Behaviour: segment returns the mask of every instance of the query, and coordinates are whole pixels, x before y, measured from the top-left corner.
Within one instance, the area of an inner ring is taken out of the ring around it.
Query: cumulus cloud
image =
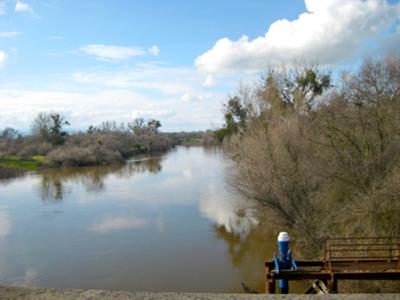
[[[0,38],[13,38],[19,35],[19,32],[13,31],[2,31],[4,32],[0,32]]]
[[[336,63],[352,56],[374,41],[378,41],[398,20],[400,13],[400,4],[390,4],[385,0],[305,0],[307,12],[303,13],[295,20],[282,19],[271,24],[265,35],[252,40],[244,35],[238,41],[233,41],[227,38],[223,38],[217,41],[213,48],[196,58],[195,64],[199,70],[211,73],[218,73],[236,71],[257,71],[265,69],[274,64],[290,63],[296,60],[304,60],[310,62],[322,64],[329,64]]]
[[[98,59],[108,61],[117,62],[127,60],[133,57],[142,55],[145,53],[142,48],[133,47],[129,47],[110,45],[96,44],[92,44],[80,48],[80,51],[88,55],[93,56]]]
[[[118,216],[120,217],[112,217],[106,218],[98,223],[94,224],[90,229],[95,232],[104,234],[116,231],[142,228],[148,225],[148,221],[143,219],[132,217],[124,217]]]
[[[150,48],[148,49],[150,50],[148,50],[150,54],[154,56],[158,56],[158,55],[160,52],[160,50],[158,46],[154,45]]]
[[[16,2],[15,11],[18,12],[30,11],[31,9],[30,5],[26,3],[19,1]]]

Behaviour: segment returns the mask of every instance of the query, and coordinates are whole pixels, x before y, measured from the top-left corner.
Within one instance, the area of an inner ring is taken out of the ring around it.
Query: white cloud
[[[377,41],[386,30],[397,22],[400,14],[400,4],[390,4],[384,0],[305,0],[307,11],[294,20],[290,21],[286,19],[278,20],[271,25],[265,35],[252,40],[245,35],[236,41],[225,38],[218,40],[212,49],[201,55],[196,59],[195,64],[199,70],[211,73],[219,73],[235,71],[255,71],[264,70],[272,65],[284,63],[288,64],[298,60],[304,60],[310,62],[322,64],[333,64],[350,57],[363,49],[369,41]]]
[[[188,102],[192,100],[192,96],[189,94],[185,94],[181,96],[182,103],[183,102]]]
[[[120,122],[129,122],[138,117],[147,119],[156,118],[162,122],[162,131],[181,130],[195,130],[206,129],[221,125],[223,119],[220,108],[221,102],[225,97],[225,93],[207,93],[199,92],[190,94],[190,102],[182,103],[181,95],[172,96],[152,95],[146,95],[126,90],[106,90],[98,92],[87,91],[83,92],[62,92],[27,90],[20,90],[13,88],[0,89],[0,102],[3,107],[7,107],[7,110],[0,110],[0,129],[10,126],[25,132],[29,131],[32,120],[36,117],[39,112],[58,112],[64,115],[71,124],[70,129],[75,130],[79,129],[84,130],[91,125],[97,125],[104,121],[113,120]]]
[[[15,11],[18,12],[31,11],[31,6],[30,8],[29,4],[21,2],[22,1],[18,1],[16,2]]]
[[[151,64],[138,64],[132,67],[122,67],[118,70],[108,71],[104,69],[85,72],[81,71],[76,73],[48,79],[34,85],[34,90],[19,87],[27,86],[27,83],[4,82],[0,88],[0,104],[8,109],[0,111],[0,129],[9,125],[25,132],[29,130],[31,122],[39,112],[60,112],[71,122],[70,130],[80,129],[85,130],[91,125],[96,125],[107,120],[114,120],[118,122],[132,121],[135,117],[150,118],[156,118],[161,121],[163,131],[197,130],[213,128],[222,124],[223,118],[220,107],[231,86],[219,86],[212,89],[203,87],[204,76],[192,68],[171,67],[155,63]]]
[[[5,52],[1,51],[0,52],[0,69],[1,69],[7,59],[7,54]]]
[[[180,98],[182,102],[191,102],[198,101],[196,102],[206,101],[212,99],[216,100],[214,99],[218,98],[212,93],[185,93],[187,94],[183,94]]]
[[[99,73],[95,72],[93,73],[77,72],[72,75],[73,79],[74,80],[81,83],[92,84],[99,84],[107,87],[120,88],[137,88],[144,89],[157,90],[167,95],[175,95],[189,90],[189,87],[181,83],[178,83],[171,81],[168,82],[158,81],[155,77],[153,82],[150,79],[140,76],[140,74],[133,71],[134,72],[112,73]]]
[[[0,110],[0,128],[10,126],[24,130],[29,129],[31,121],[36,117],[39,112],[47,111],[45,112],[53,111],[61,113],[71,122],[73,128],[86,128],[90,125],[96,125],[104,121],[112,119],[122,122],[130,121],[137,116],[144,117],[150,114],[160,117],[172,114],[167,106],[159,105],[153,102],[148,98],[136,93],[122,90],[105,91],[96,93],[48,92],[50,91],[31,91],[3,90],[0,91],[0,103],[8,110]]]
[[[148,50],[150,54],[154,56],[158,56],[158,55],[160,52],[160,50],[158,46],[154,45],[150,48],[148,49],[150,50]]]
[[[101,60],[117,62],[127,60],[133,57],[143,55],[144,53],[143,49],[135,47],[129,47],[109,45],[97,44],[88,45],[80,48],[83,53],[93,56]]]
[[[151,90],[155,90],[167,95],[179,95],[197,91],[201,83],[201,77],[196,74],[192,69],[184,68],[178,68],[158,66],[159,65],[146,64],[148,65],[139,65],[133,68],[126,70],[111,72],[103,71],[105,72],[77,72],[72,75],[73,80],[77,82],[86,84],[101,85],[110,88],[130,88]]]
[[[213,75],[208,75],[204,81],[203,84],[203,86],[210,87],[215,85],[216,83],[215,79]]]
[[[0,38],[13,38],[19,35],[19,32],[13,31],[2,31],[4,32],[0,32]]]
[[[132,89],[136,92],[149,95],[149,103],[152,102],[159,112],[163,114],[161,121],[163,125],[162,130],[194,130],[207,129],[217,127],[222,124],[223,118],[220,107],[227,94],[236,84],[238,80],[235,80],[230,84],[221,85],[212,89],[203,87],[204,79],[204,75],[198,73],[193,68],[171,67],[155,63],[151,64],[139,64],[131,68],[124,68],[118,71],[103,71],[77,72],[72,75],[72,79],[81,84],[78,86],[95,90],[102,88]],[[143,112],[145,108],[140,107],[140,111]],[[152,108],[147,111],[151,112]]]
[[[135,229],[142,228],[148,225],[148,224],[147,220],[142,219],[133,217],[110,217],[105,219],[100,222],[93,225],[90,229],[95,232],[104,234],[116,231],[131,229]]]

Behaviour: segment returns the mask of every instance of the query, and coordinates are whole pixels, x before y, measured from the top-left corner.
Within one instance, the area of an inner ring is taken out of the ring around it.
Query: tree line
[[[140,154],[148,154],[154,152],[166,151],[172,147],[193,139],[203,142],[209,141],[210,133],[204,132],[197,132],[165,133],[160,131],[161,121],[154,119],[146,120],[139,118],[127,123],[118,123],[114,121],[106,121],[96,126],[92,125],[85,131],[72,132],[67,130],[71,124],[64,116],[58,113],[39,113],[37,117],[33,120],[30,133],[25,135],[21,134],[18,130],[9,127],[0,132],[0,160],[10,158],[17,159],[38,160],[42,166],[79,166],[100,165],[120,163],[132,156]]]
[[[244,87],[224,105],[225,125],[214,134],[218,139],[224,141],[224,147],[236,164],[235,174],[229,179],[233,190],[256,204],[263,220],[273,222],[282,228],[287,228],[297,236],[298,247],[303,256],[316,258],[325,238],[336,236],[400,236],[400,226],[400,57],[393,56],[377,60],[366,59],[356,71],[343,73],[339,79],[334,79],[331,73],[314,67],[291,69],[280,68],[270,70],[253,87]]]

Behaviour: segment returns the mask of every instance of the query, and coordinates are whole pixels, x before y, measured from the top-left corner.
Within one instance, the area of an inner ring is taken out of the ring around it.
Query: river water
[[[106,166],[89,168],[48,170],[7,181],[0,182],[0,284],[65,288],[81,288],[136,291],[242,292],[241,281],[262,292],[264,283],[263,262],[272,258],[277,230],[262,228],[252,212],[250,205],[228,191],[226,181],[232,165],[219,148],[179,147],[163,155],[129,161],[125,166]]]

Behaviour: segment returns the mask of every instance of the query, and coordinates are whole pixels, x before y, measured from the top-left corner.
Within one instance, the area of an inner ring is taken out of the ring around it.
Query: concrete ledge
[[[14,287],[0,287],[0,300],[7,300],[21,299],[26,300],[51,300],[55,299],[66,300],[92,300],[96,299],[105,300],[171,300],[175,299],[184,300],[209,300],[213,299],[220,300],[272,300],[277,299],[298,300],[302,299],[319,300],[336,300],[340,299],[359,300],[369,299],[384,300],[400,300],[400,294],[356,294],[318,295],[269,295],[261,294],[257,295],[241,294],[224,294],[168,293],[136,293],[112,291],[92,290],[64,290],[58,289],[36,288]]]

